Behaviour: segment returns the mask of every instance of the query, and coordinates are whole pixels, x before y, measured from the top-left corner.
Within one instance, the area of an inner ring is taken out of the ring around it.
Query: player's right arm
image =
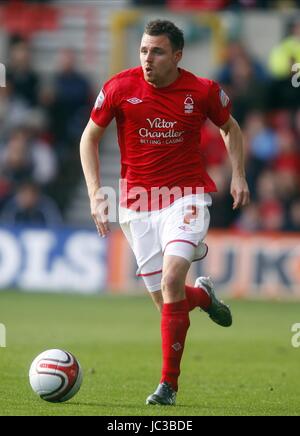
[[[100,171],[99,152],[99,145],[106,128],[98,126],[92,119],[90,119],[82,135],[80,145],[80,154],[82,166],[87,186],[89,198],[90,200],[91,214],[93,218],[99,235],[105,237],[109,231],[108,218],[108,211],[107,204],[104,198],[101,194]]]
[[[106,128],[115,116],[115,108],[118,103],[116,98],[117,82],[114,78],[105,83],[98,96],[92,110],[90,119],[82,135],[80,146],[80,153],[83,170],[90,200],[91,213],[100,236],[105,237],[109,231],[108,218],[108,203],[105,199],[101,191],[99,154],[98,148]]]

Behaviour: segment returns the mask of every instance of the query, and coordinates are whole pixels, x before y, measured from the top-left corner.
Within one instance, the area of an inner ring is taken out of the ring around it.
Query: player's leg
[[[175,205],[174,209],[167,217],[164,223],[163,242],[164,253],[170,255],[179,255],[191,262],[202,259],[207,255],[208,249],[206,245],[203,241],[207,234],[210,221],[210,216],[208,206],[210,201],[210,197],[187,196]],[[199,307],[206,312],[212,320],[223,327],[229,327],[232,323],[232,317],[229,307],[217,299],[212,282],[209,277],[199,277],[196,281],[194,287],[188,286],[185,288],[187,300],[189,304],[189,310]]]
[[[159,291],[151,292],[149,293],[154,303],[154,304],[160,313],[162,312],[163,304],[163,298],[161,290],[157,290]]]
[[[161,281],[162,289],[162,293],[164,305],[165,304],[175,303],[184,299],[185,299],[185,283],[187,274],[190,267],[190,262],[186,259],[178,255],[165,255],[163,259],[163,264],[162,283]]]
[[[217,299],[211,279],[207,277],[198,277],[194,287],[185,285],[185,291],[187,302],[188,302],[189,312],[197,308],[198,308],[204,311],[208,314],[212,321],[224,327],[229,327],[232,323],[232,316],[229,307],[221,301]],[[149,293],[158,311],[162,314],[163,304],[163,296],[161,290],[150,292]]]
[[[163,257],[161,251],[161,246],[156,236],[157,228],[149,225],[151,221],[151,215],[146,221],[142,220],[139,222],[135,220],[131,222],[122,222],[122,213],[120,217],[121,228],[135,255],[139,267],[138,271],[138,275],[142,277],[155,305],[159,312],[162,312],[163,300],[161,289],[161,284]],[[206,290],[197,284],[197,287],[186,286],[185,289],[190,311],[197,307],[201,309],[206,310],[211,301]],[[196,250],[196,259],[201,260],[206,256],[208,249],[205,243],[200,243]],[[120,213],[124,210],[120,207]],[[125,214],[128,214],[127,209]]]
[[[185,292],[189,307],[189,312],[197,308],[207,311],[210,307],[212,302],[210,295],[206,288],[200,284],[199,279],[197,279],[195,286],[190,286],[185,284]],[[150,292],[149,293],[157,310],[161,313],[163,308],[163,297],[162,292],[159,288],[159,290]],[[146,287],[149,289],[146,282]]]
[[[216,297],[213,283],[209,277],[198,277],[195,283],[194,287],[185,285],[185,293],[188,304],[189,312],[197,308],[201,309],[207,313],[212,321],[221,326],[228,327],[232,325],[232,315],[229,307]],[[145,284],[156,307],[160,313],[162,313],[163,305],[163,297],[161,289],[161,272],[155,274],[145,275],[144,279]],[[155,271],[155,268],[151,266],[151,261],[148,266],[151,271]],[[154,262],[157,262],[154,257]]]
[[[142,277],[147,288],[152,298],[158,309],[162,311],[162,333],[164,331],[164,327],[167,323],[167,319],[174,317],[174,309],[182,303],[164,304],[161,290],[163,262],[168,273],[165,276],[165,284],[162,288],[168,292],[167,301],[175,299],[183,299],[185,294],[184,287],[185,279],[189,266],[189,262],[181,258],[176,263],[172,255],[172,266],[164,261],[160,243],[157,237],[157,233],[158,227],[152,226],[142,222],[133,221],[128,223],[122,223],[122,229],[134,252],[138,265],[138,275]],[[175,404],[176,392],[167,381],[159,385],[158,391],[147,399],[147,404]],[[184,319],[185,330],[179,339],[174,342],[174,347],[170,349],[177,350],[176,361],[182,352],[180,343],[184,344],[185,335],[189,324],[188,313],[188,305],[185,304],[184,310],[175,314]],[[173,280],[181,283],[180,288],[176,285],[174,291],[168,291],[170,287],[171,275],[172,269],[177,273]],[[174,327],[166,326],[167,334],[163,334],[163,343],[166,343],[166,339],[168,332],[172,333]],[[174,364],[175,372],[174,379],[177,380],[178,364]],[[165,361],[173,357],[167,352]],[[169,333],[168,340],[172,342],[172,338]],[[168,367],[165,371],[168,377]],[[176,319],[174,324],[179,323]]]
[[[206,290],[202,286],[196,287],[185,285],[185,292],[189,307],[189,312],[197,308],[207,311],[211,304],[211,300],[210,296]],[[161,290],[153,292],[149,292],[154,304],[159,312],[162,312],[163,304],[163,298]]]
[[[186,297],[188,301],[189,305],[189,310],[191,311],[196,308],[199,308],[205,311],[210,307],[211,303],[211,298],[206,288],[201,286],[197,284],[196,286],[185,285],[185,289]],[[192,259],[189,259],[193,262],[203,260],[207,256],[208,250],[207,244],[200,242],[196,248],[195,246],[195,250],[194,254],[191,252]],[[182,247],[187,251],[188,247]],[[186,254],[189,255],[188,251]]]
[[[185,296],[185,284],[186,276],[191,263],[184,258],[179,256],[172,256],[165,255],[163,264],[162,287],[163,304],[161,322],[162,348],[163,363],[162,366],[162,373],[160,383],[156,391],[146,399],[147,404],[151,404],[170,405],[175,404],[176,394],[178,387],[178,380],[180,373],[180,365],[185,343],[186,335],[190,324],[189,317],[189,306]]]

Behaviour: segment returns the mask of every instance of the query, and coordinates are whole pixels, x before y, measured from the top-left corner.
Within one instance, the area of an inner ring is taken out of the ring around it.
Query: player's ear
[[[177,50],[174,54],[175,62],[178,63],[182,58],[182,50]]]

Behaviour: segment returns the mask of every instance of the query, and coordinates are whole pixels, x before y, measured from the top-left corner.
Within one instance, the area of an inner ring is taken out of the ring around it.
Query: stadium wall
[[[136,266],[134,257],[120,229],[114,230],[107,239],[100,239],[95,231],[66,229],[54,230],[28,229],[15,229],[2,227],[0,231],[0,290],[17,289],[27,292],[74,292],[87,294],[104,293],[143,294],[145,290],[142,280],[135,276]],[[191,284],[198,275],[211,275],[219,291],[232,298],[293,298],[300,299],[300,235],[272,234],[242,234],[211,231],[207,239],[209,252],[205,260],[193,264],[188,279]]]
[[[73,230],[69,229],[51,230],[16,228],[0,228],[0,289],[18,289],[23,291],[36,292],[48,291],[53,292],[63,292],[94,293],[101,292],[106,288],[107,280],[106,253],[107,243],[99,238],[95,232],[84,230]]]

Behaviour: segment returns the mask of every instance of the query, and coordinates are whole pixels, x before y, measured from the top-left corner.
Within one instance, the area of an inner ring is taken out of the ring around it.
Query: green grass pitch
[[[0,348],[0,415],[82,415],[131,416],[152,415],[156,416],[225,415],[300,415],[300,379],[299,375],[300,349],[291,346],[291,326],[300,321],[300,303],[259,302],[231,301],[235,324],[229,329],[221,328],[210,321],[205,313],[194,310],[190,316],[191,320],[182,367],[177,406],[167,408],[145,405],[145,399],[156,387],[159,380],[161,363],[160,344],[160,316],[147,296],[131,297],[24,294],[13,292],[0,292],[0,322],[7,326],[7,348]],[[69,402],[62,404],[52,404],[42,401],[32,392],[28,382],[28,369],[33,358],[41,352],[51,348],[60,348],[68,350],[76,355],[84,371],[84,380],[80,392]]]

